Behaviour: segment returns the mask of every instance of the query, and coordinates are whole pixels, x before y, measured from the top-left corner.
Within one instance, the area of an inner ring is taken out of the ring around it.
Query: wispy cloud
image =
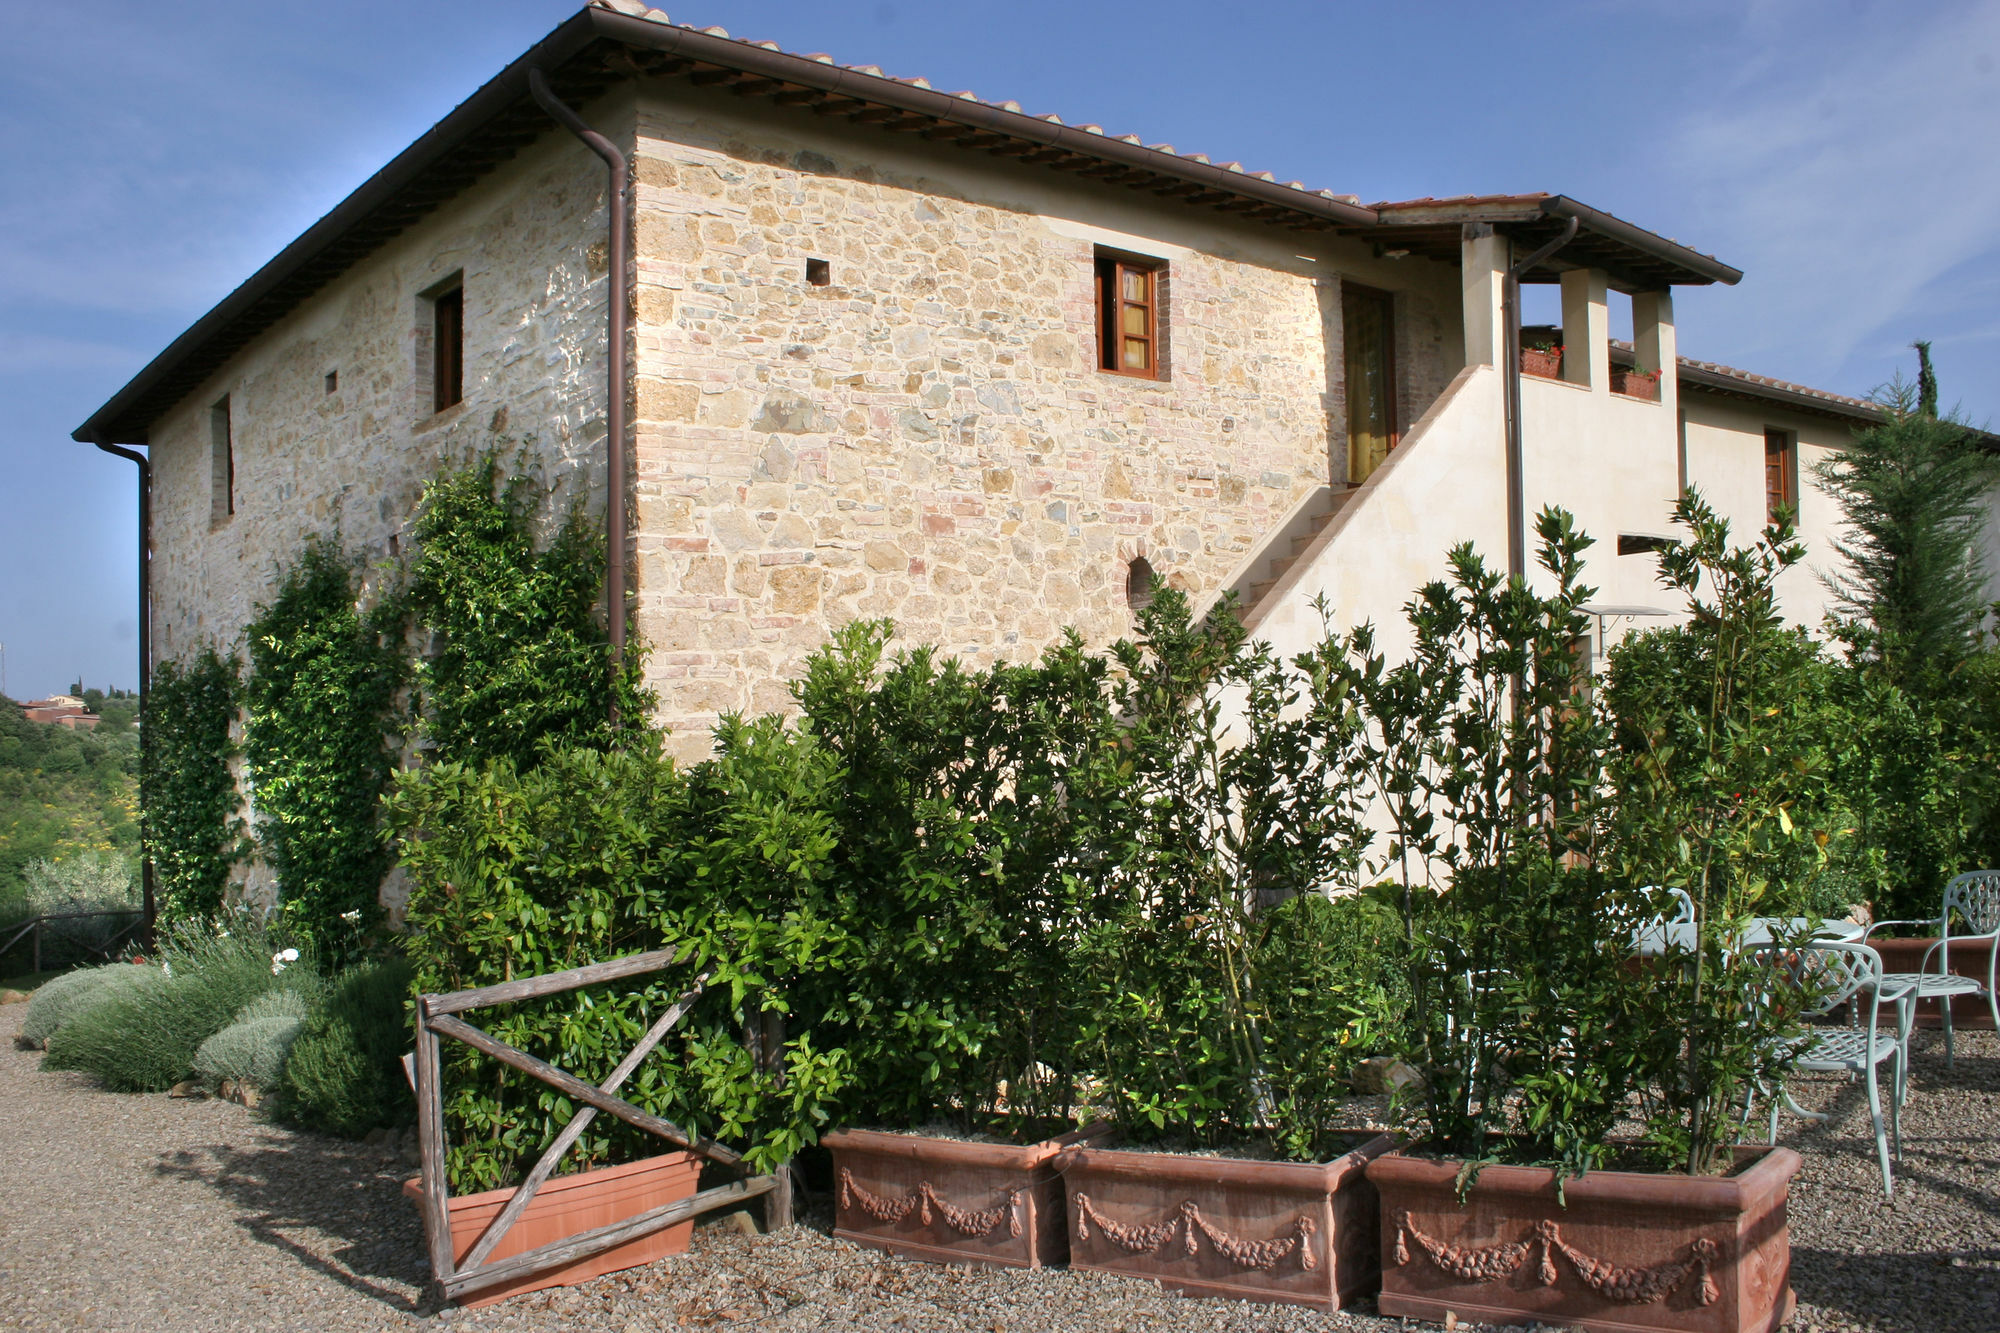
[[[1734,327],[1732,341],[1745,351],[1781,353],[1794,362],[1828,370],[1909,341],[1908,323],[1920,307],[1935,313],[1940,282],[1981,282],[2000,245],[2000,159],[1989,148],[2000,136],[2000,0],[1841,13],[1829,6],[1772,0],[1745,17],[1742,31],[1766,31],[1781,20],[1793,39],[1780,44],[1751,39],[1721,47],[1706,107],[1683,118],[1670,140],[1669,170],[1696,188],[1705,213],[1723,226],[1717,246],[1750,274],[1729,303]]]

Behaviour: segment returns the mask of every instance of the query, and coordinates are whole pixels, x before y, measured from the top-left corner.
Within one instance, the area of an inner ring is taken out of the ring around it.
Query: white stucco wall
[[[1832,603],[1821,574],[1841,568],[1835,548],[1842,522],[1839,505],[1814,482],[1812,467],[1851,438],[1852,426],[1837,419],[1791,411],[1779,406],[1694,391],[1682,395],[1687,480],[1730,524],[1737,541],[1750,542],[1766,523],[1766,485],[1764,465],[1764,432],[1768,427],[1793,432],[1797,440],[1798,533],[1807,548],[1807,559],[1784,575],[1779,585],[1781,611],[1790,620],[1818,629]]]

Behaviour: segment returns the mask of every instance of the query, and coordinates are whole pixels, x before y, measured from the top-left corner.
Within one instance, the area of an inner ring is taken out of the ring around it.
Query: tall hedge
[[[394,856],[378,817],[378,804],[395,766],[393,743],[398,727],[399,693],[407,674],[403,606],[392,596],[364,608],[355,568],[331,543],[314,539],[304,547],[270,604],[261,607],[249,630],[248,724],[245,745],[261,851],[279,881],[280,907],[287,926],[333,960],[354,956],[380,916],[378,890]]]

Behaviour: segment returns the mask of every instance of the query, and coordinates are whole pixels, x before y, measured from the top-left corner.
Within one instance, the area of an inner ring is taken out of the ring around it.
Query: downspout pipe
[[[627,262],[629,219],[629,167],[625,155],[607,138],[591,128],[577,113],[556,97],[541,69],[528,70],[529,91],[541,108],[603,159],[609,170],[607,382],[607,468],[605,601],[613,678],[611,713],[614,723],[618,714],[616,679],[622,670],[626,637],[626,494],[627,349],[630,276]]]
[[[1525,509],[1523,439],[1521,418],[1520,297],[1521,279],[1571,241],[1579,230],[1579,219],[1572,214],[1560,234],[1509,268],[1503,286],[1504,365],[1509,566],[1510,577],[1518,581],[1526,579],[1527,520]]]
[[[138,469],[138,542],[137,577],[139,736],[142,782],[151,731],[147,708],[150,680],[151,643],[150,636],[151,469],[148,456],[98,437],[91,440],[98,450],[132,461]],[[142,790],[141,823],[142,934],[147,948],[152,943],[157,913],[154,867],[142,841],[145,816]]]

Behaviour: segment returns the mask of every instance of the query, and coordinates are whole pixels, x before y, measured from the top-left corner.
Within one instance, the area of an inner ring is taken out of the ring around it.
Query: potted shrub
[[[1366,685],[1392,781],[1427,798],[1391,806],[1405,858],[1450,876],[1449,893],[1408,886],[1412,1004],[1408,1057],[1424,1078],[1410,1111],[1423,1142],[1369,1165],[1382,1204],[1382,1314],[1631,1329],[1771,1329],[1790,1311],[1785,1199],[1799,1157],[1782,1149],[1731,1150],[1736,1108],[1749,1085],[1779,1086],[1800,1001],[1728,944],[1767,902],[1769,862],[1812,833],[1785,813],[1814,774],[1812,744],[1770,699],[1787,684],[1772,582],[1798,553],[1781,533],[1746,551],[1728,548],[1725,530],[1692,495],[1679,511],[1693,538],[1662,556],[1664,579],[1688,595],[1707,645],[1696,670],[1661,677],[1669,693],[1614,680],[1623,748],[1614,747],[1611,710],[1584,697],[1571,644],[1585,630],[1579,556],[1589,543],[1560,512],[1541,516],[1542,563],[1556,586],[1550,597],[1500,582],[1468,549],[1453,553],[1454,583],[1426,588],[1412,608],[1418,651],[1407,666],[1375,673]],[[1696,902],[1697,947],[1648,970],[1628,966],[1634,928],[1657,907],[1643,885],[1683,886]],[[1635,1098],[1648,1114],[1644,1140],[1616,1143],[1609,1132]],[[1412,823],[1408,812],[1434,808],[1445,817]]]
[[[1080,1125],[1074,1059],[1080,1008],[1071,972],[1078,931],[1091,912],[1091,889],[1085,876],[1098,789],[1114,777],[1104,744],[1112,721],[1104,662],[1067,643],[1035,662],[972,672],[921,649],[885,657],[891,627],[874,621],[848,626],[810,660],[796,691],[806,732],[836,763],[843,779],[829,797],[829,883],[854,924],[855,952],[834,986],[801,998],[822,1028],[839,1031],[855,1072],[840,1113],[847,1127],[823,1137],[833,1159],[836,1236],[906,1256],[943,1262],[1035,1267],[1065,1262],[1069,1248],[1056,1153],[1107,1133],[1107,1125]]]
[[[1083,1057],[1121,1141],[1073,1147],[1058,1158],[1070,1204],[1071,1267],[1149,1277],[1190,1293],[1338,1308],[1374,1288],[1376,1204],[1363,1167],[1392,1140],[1338,1129],[1346,1070],[1373,1049],[1395,1008],[1378,957],[1395,946],[1394,917],[1371,899],[1326,900],[1320,886],[1353,878],[1362,841],[1352,703],[1331,673],[1290,669],[1250,644],[1227,610],[1197,626],[1179,592],[1164,590],[1141,614],[1143,641],[1117,645],[1123,786],[1104,813],[1100,908],[1082,944],[1078,977],[1088,998]]]
[[[1630,368],[1613,366],[1610,373],[1612,393],[1652,401],[1659,401],[1661,371],[1636,365]]]

